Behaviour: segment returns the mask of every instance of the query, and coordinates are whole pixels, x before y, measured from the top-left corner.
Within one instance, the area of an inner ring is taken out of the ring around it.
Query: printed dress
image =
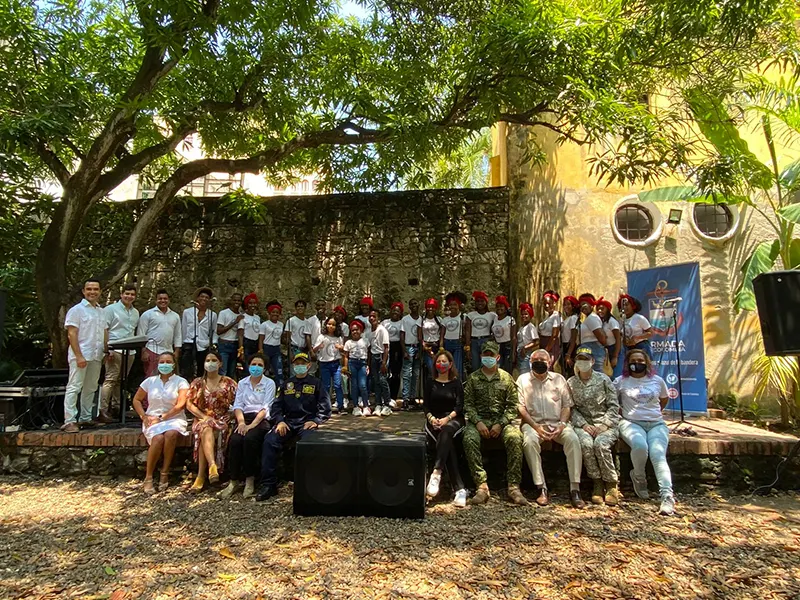
[[[235,400],[237,384],[229,377],[221,377],[219,389],[208,391],[205,380],[201,377],[194,380],[191,384],[186,398],[204,414],[210,418],[206,420],[195,419],[192,428],[193,436],[193,461],[198,462],[201,432],[209,427],[216,432],[216,463],[219,468],[223,469],[227,443],[230,432],[230,411]]]

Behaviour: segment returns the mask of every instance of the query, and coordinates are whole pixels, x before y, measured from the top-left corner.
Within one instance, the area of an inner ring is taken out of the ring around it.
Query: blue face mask
[[[157,367],[159,373],[163,375],[167,375],[172,373],[174,369],[174,364],[170,363],[159,363]]]
[[[307,374],[309,368],[308,365],[304,364],[298,364],[293,367],[296,374],[302,376]]]
[[[249,368],[249,372],[252,377],[259,377],[263,375],[265,369],[263,366],[257,365],[250,365]]]
[[[484,367],[488,369],[494,368],[497,364],[497,358],[490,356],[481,356],[481,362]]]

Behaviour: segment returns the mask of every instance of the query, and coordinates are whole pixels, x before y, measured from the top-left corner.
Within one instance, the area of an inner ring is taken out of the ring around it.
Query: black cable
[[[775,479],[770,484],[761,486],[754,489],[749,496],[751,498],[758,492],[763,489],[770,489],[779,481],[781,474],[782,467],[788,462],[792,460],[800,451],[800,439],[792,448],[787,456],[783,458],[776,468]]]

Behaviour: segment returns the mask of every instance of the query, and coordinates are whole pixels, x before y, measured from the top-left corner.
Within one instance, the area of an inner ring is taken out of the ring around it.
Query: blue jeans
[[[370,364],[370,373],[374,391],[376,404],[378,406],[388,406],[390,398],[390,390],[388,380],[388,364],[387,366],[387,374],[381,373],[382,357],[372,357]]]
[[[669,429],[663,420],[650,422],[642,421],[630,421],[622,418],[619,427],[620,438],[630,447],[634,473],[636,477],[644,479],[647,460],[649,455],[658,483],[660,494],[662,498],[673,493],[672,486],[671,474],[666,457],[669,441]]]
[[[532,352],[526,353],[521,346],[517,351],[518,363],[517,367],[520,375],[527,373],[531,371],[530,358]]]
[[[411,399],[416,399],[417,383],[420,369],[419,348],[416,344],[412,346],[405,346],[410,358],[404,358],[402,368],[402,398],[404,403]]]
[[[344,406],[343,401],[343,395],[341,371],[341,366],[338,360],[326,362],[318,362],[321,377],[322,385],[325,391],[329,392],[332,379],[335,392],[337,406],[339,410],[343,410]]]
[[[353,408],[359,406],[359,396],[361,399],[360,407],[369,407],[369,393],[367,385],[367,366],[365,360],[351,359],[348,363],[348,368],[350,372],[350,396],[353,404]]]
[[[431,344],[431,351],[433,352],[433,356],[423,349],[424,357],[425,374],[425,378],[435,378],[434,364],[434,360],[439,349],[438,343],[435,344]]]
[[[481,354],[484,345],[490,338],[488,335],[483,337],[472,337],[470,341],[471,363],[471,371],[474,372],[481,368]]]
[[[282,388],[283,378],[283,367],[281,351],[281,347],[264,344],[263,349],[265,355],[269,361],[278,391]]]
[[[463,349],[463,345],[460,340],[450,340],[444,339],[444,348],[450,352],[453,356],[453,360],[459,373],[459,378],[464,381]]]
[[[238,341],[218,341],[218,350],[222,359],[222,365],[220,370],[220,374],[231,378],[235,378],[237,360],[238,346]]]
[[[606,348],[599,342],[596,341],[592,342],[586,342],[581,344],[580,347],[585,347],[590,349],[594,360],[593,370],[598,372],[603,373],[603,368],[606,355]]]
[[[512,366],[511,357],[512,353],[511,342],[503,342],[499,343],[500,353],[500,368],[511,374],[512,370]]]

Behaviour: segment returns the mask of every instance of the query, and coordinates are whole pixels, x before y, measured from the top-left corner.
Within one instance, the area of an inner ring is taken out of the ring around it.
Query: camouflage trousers
[[[589,477],[594,480],[602,480],[609,483],[613,483],[618,481],[612,450],[618,438],[618,431],[615,427],[609,429],[593,438],[581,428],[573,428],[580,441],[584,467]]]
[[[507,471],[506,475],[508,486],[518,486],[521,481],[522,453],[522,436],[518,426],[510,424],[504,427],[501,434],[507,457]],[[469,468],[476,487],[487,482],[487,475],[483,465],[481,446],[482,439],[476,427],[468,422],[464,431],[462,442]],[[484,423],[490,429],[492,424]]]

